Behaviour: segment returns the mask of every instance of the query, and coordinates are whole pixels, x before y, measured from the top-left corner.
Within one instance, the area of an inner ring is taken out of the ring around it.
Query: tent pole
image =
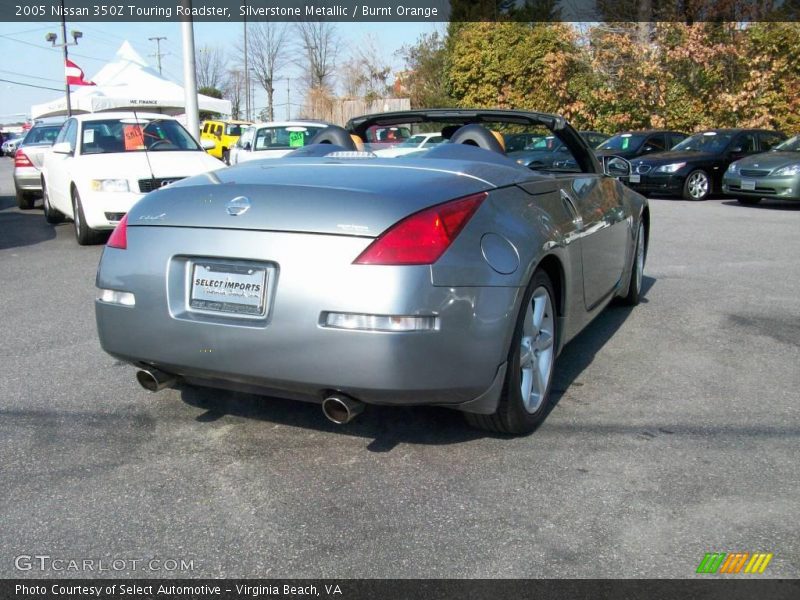
[[[181,21],[182,34],[185,106],[186,112],[187,129],[195,139],[199,139],[200,132],[197,88],[196,77],[195,48],[193,30],[193,21],[190,15]],[[182,4],[187,10],[187,14],[191,15],[191,0],[182,0]]]

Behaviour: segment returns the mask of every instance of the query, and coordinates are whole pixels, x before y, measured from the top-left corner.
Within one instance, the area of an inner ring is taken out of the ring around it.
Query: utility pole
[[[290,92],[290,78],[288,77],[286,78],[287,84],[287,120],[291,120],[291,113]]]
[[[192,16],[181,19],[183,60],[185,105],[187,129],[195,139],[199,140],[199,118],[196,71],[194,35]],[[187,13],[191,15],[191,0],[182,0],[182,5],[187,9]]]
[[[157,49],[156,53],[148,56],[153,56],[157,58],[157,63],[158,69],[160,76],[162,73],[162,67],[161,60],[162,56],[168,55],[168,53],[161,53],[160,48],[160,42],[163,40],[167,40],[167,37],[160,37],[156,36],[154,37],[149,37],[148,40],[151,41],[155,41],[157,45]]]
[[[247,29],[247,20],[245,15],[243,22],[243,37],[244,71],[244,75],[245,79],[244,83],[245,91],[245,120],[250,121],[251,104],[250,97],[249,71],[248,66],[248,52]]]
[[[57,42],[58,36],[54,33],[47,33],[45,40],[51,42],[54,47],[62,46],[64,63],[63,66],[65,73],[65,87],[67,116],[72,116],[71,101],[71,91],[66,72],[68,57],[68,46],[78,44],[78,40],[83,36],[82,32],[74,30],[71,33],[73,39],[73,43],[67,43],[66,24],[66,16],[64,6],[64,0],[60,0],[61,8],[61,32],[63,43],[59,44]]]

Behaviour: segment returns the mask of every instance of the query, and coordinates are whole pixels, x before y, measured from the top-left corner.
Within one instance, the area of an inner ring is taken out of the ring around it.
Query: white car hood
[[[72,167],[74,171],[92,179],[117,179],[136,180],[153,177],[158,178],[185,177],[226,167],[222,162],[204,152],[198,151],[155,151],[146,153],[142,152],[96,154],[83,155],[76,158]]]

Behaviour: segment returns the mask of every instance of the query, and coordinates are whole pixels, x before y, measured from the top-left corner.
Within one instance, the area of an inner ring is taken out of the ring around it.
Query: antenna
[[[150,174],[151,178],[151,191],[156,189],[156,181],[150,160],[147,146],[147,142],[145,138],[145,128],[141,125],[136,109],[133,109],[134,118],[137,122],[137,126],[140,127],[146,160]]]

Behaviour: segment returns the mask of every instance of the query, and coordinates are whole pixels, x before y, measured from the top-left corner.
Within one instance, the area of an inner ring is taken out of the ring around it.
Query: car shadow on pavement
[[[488,437],[501,439],[509,437],[475,429],[467,425],[459,411],[436,407],[404,407],[368,406],[364,413],[347,425],[339,426],[330,423],[323,415],[319,404],[181,384],[180,391],[182,402],[207,411],[195,417],[198,422],[212,423],[228,415],[317,431],[372,439],[366,449],[372,452],[389,452],[400,444],[444,445],[461,443]],[[558,361],[552,387],[554,407],[567,389],[592,361],[595,355],[616,332],[631,312],[631,308],[614,304],[604,311],[564,349]],[[655,279],[646,276],[643,280],[643,297],[655,283]]]
[[[579,334],[565,346],[559,357],[551,388],[551,392],[553,400],[551,406],[555,407],[572,385],[583,385],[576,381],[582,372],[593,362],[594,358],[603,347],[615,334],[635,308],[614,302],[608,307],[591,323]],[[656,279],[645,275],[642,280],[641,303],[646,305],[648,292],[656,282]]]
[[[746,209],[756,209],[779,210],[789,211],[800,210],[800,202],[794,201],[788,201],[768,199],[763,199],[760,203],[753,205],[746,205],[734,200],[726,200],[721,203],[725,205]]]
[[[0,250],[33,245],[56,238],[55,228],[47,223],[44,218],[41,209],[35,209],[24,211],[18,210],[14,196],[2,196],[0,200]]]

